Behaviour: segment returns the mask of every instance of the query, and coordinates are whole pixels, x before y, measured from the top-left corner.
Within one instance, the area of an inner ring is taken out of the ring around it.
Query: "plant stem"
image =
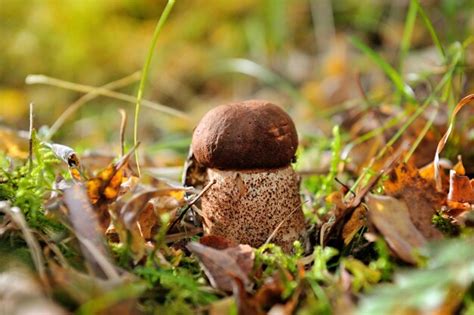
[[[163,26],[167,19],[175,3],[175,0],[168,0],[167,4],[160,17],[157,24],[153,35],[152,40],[148,54],[143,69],[138,90],[135,110],[134,125],[134,145],[136,146],[138,142],[138,118],[140,109],[141,101],[143,97],[143,93],[148,75],[151,62],[153,55],[154,49],[156,45],[158,37],[161,31]],[[137,168],[139,178],[141,175],[139,163],[139,154],[137,149],[135,152],[135,157]]]

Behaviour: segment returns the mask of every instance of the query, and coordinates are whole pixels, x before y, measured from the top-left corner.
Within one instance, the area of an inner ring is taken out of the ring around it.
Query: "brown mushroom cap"
[[[192,149],[197,162],[209,168],[224,169],[242,169],[277,168],[289,165],[293,159],[298,145],[298,140],[295,126],[289,115],[281,108],[267,101],[253,100],[226,105],[222,105],[213,109],[206,114],[195,129],[192,140]]]

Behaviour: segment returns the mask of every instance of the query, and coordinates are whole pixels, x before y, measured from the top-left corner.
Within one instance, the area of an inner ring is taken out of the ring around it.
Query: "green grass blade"
[[[400,94],[406,97],[409,101],[413,103],[417,103],[415,98],[414,93],[410,86],[405,83],[399,73],[377,53],[357,38],[355,37],[351,37],[351,41],[354,46],[360,50],[369,57],[379,66],[393,83],[397,89]]]
[[[417,5],[417,9],[424,23],[427,28],[434,43],[443,59],[444,61],[446,56],[445,53],[444,49],[438,36],[431,22],[423,8],[419,2],[419,0],[413,0]]]
[[[417,4],[415,0],[411,0],[405,22],[403,35],[400,46],[399,67],[399,73],[402,74],[403,68],[403,63],[406,56],[410,47],[410,43],[415,23],[416,19],[417,11]]]
[[[157,24],[153,35],[152,40],[148,54],[143,69],[137,94],[137,98],[135,110],[134,123],[134,146],[138,145],[138,118],[140,110],[141,101],[142,101],[145,84],[147,80],[150,66],[153,54],[157,41],[159,35],[175,3],[175,0],[168,0],[167,4],[160,17]],[[139,154],[137,149],[135,152],[135,157],[137,168],[138,176],[142,175],[140,172],[139,161]]]

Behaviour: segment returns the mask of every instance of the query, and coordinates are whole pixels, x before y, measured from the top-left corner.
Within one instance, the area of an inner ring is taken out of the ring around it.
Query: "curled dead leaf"
[[[408,208],[404,202],[389,196],[382,196],[370,194],[366,198],[369,219],[383,236],[394,253],[401,259],[407,262],[415,264],[417,261],[414,251],[427,243],[425,238],[415,226],[410,219]]]
[[[72,178],[78,181],[82,180],[80,169],[80,162],[78,157],[75,151],[71,148],[67,146],[59,144],[43,142],[45,146],[49,147],[54,154],[67,165]]]
[[[102,234],[97,217],[90,204],[84,187],[80,184],[76,184],[64,191],[64,201],[69,210],[68,217],[74,232],[79,240],[83,254],[92,271],[97,275],[111,279],[117,278],[118,274],[114,266],[111,262]]]
[[[444,148],[451,133],[453,129],[455,121],[456,116],[461,109],[466,105],[470,103],[474,98],[474,94],[470,94],[461,99],[456,106],[453,111],[450,118],[450,122],[447,130],[439,142],[435,153],[434,160],[434,167],[436,187],[437,190],[440,191],[442,190],[442,185],[439,164],[440,157],[439,156],[441,152]]]
[[[450,183],[448,197],[448,206],[451,208],[458,208],[460,207],[470,209],[470,204],[474,203],[474,191],[473,180],[471,180],[466,176],[457,174],[455,170],[450,170]]]
[[[213,287],[220,290],[230,292],[233,290],[233,277],[237,278],[243,283],[246,288],[252,284],[248,276],[252,270],[255,256],[253,248],[248,245],[240,245],[219,250],[196,242],[192,242],[187,245],[187,247],[190,251],[197,256],[205,273]]]
[[[384,189],[386,194],[404,202],[407,208],[411,221],[417,229],[427,240],[442,238],[442,233],[435,228],[432,223],[432,216],[446,203],[446,198],[444,194],[437,191],[432,183],[421,177],[418,171],[414,165],[410,163],[400,163],[389,173],[389,177],[383,184]]]

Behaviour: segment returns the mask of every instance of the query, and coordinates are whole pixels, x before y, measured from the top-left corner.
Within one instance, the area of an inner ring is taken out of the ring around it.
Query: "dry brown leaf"
[[[454,208],[458,209],[459,207],[463,208],[470,209],[470,204],[474,203],[474,188],[470,179],[466,176],[461,175],[457,174],[455,170],[450,170],[450,183],[448,197],[448,205],[450,208]]]
[[[197,188],[202,188],[207,180],[207,174],[206,170],[207,168],[199,164],[194,157],[191,147],[187,158],[185,162],[183,174],[183,182],[184,186],[191,186]]]
[[[352,240],[359,230],[366,225],[366,221],[367,211],[366,207],[363,205],[359,205],[354,211],[351,215],[349,219],[345,224],[342,231],[342,237],[345,245],[347,246]]]
[[[4,151],[8,157],[15,158],[26,159],[28,156],[28,132],[20,132],[7,128],[0,126],[0,151]]]
[[[460,110],[474,99],[474,94],[470,94],[461,99],[456,106],[451,114],[450,121],[448,129],[439,142],[435,153],[434,160],[434,167],[435,175],[436,189],[440,192],[442,189],[442,184],[439,165],[440,158],[439,156],[441,152],[444,148],[451,133],[452,132],[456,116]]]
[[[254,253],[254,249],[248,245],[240,245],[220,250],[195,242],[191,242],[186,246],[190,251],[197,256],[205,273],[213,287],[224,291],[231,292],[233,288],[233,277],[240,279],[245,286],[246,287],[250,286],[251,282],[248,276],[252,270],[255,256]]]
[[[201,244],[216,249],[222,250],[227,248],[234,247],[238,245],[236,242],[232,241],[221,236],[215,235],[206,235],[202,237],[201,237],[199,241]]]
[[[78,181],[82,180],[80,169],[80,163],[79,159],[77,155],[73,149],[67,146],[59,144],[54,144],[56,143],[50,144],[45,142],[44,145],[50,148],[53,153],[67,165],[72,178]]]
[[[164,188],[162,189],[149,190],[141,192],[135,195],[128,201],[122,207],[119,212],[119,216],[126,226],[129,227],[138,220],[142,224],[144,222],[140,220],[140,216],[143,210],[146,209],[146,205],[154,198],[166,198],[170,197],[177,202],[173,204],[173,208],[180,205],[180,203],[183,199],[183,194],[184,188]],[[159,203],[158,201],[154,207],[155,208],[160,208],[157,210],[161,210],[169,206],[169,202],[158,205]]]
[[[383,174],[381,171],[377,176],[373,176],[369,182],[363,187],[357,193],[348,203],[344,202],[344,194],[340,192],[333,193],[329,195],[331,202],[335,205],[332,210],[332,216],[328,218],[321,228],[320,233],[320,243],[325,246],[329,244],[334,247],[338,247],[338,243],[343,239],[342,235],[345,225],[353,216],[355,211],[361,205],[362,200],[378,181]],[[346,228],[347,237],[349,240],[351,232],[357,232],[352,230],[357,228],[357,224]],[[392,167],[391,164],[386,168],[390,169]],[[355,220],[358,216],[354,217]],[[351,224],[355,223],[354,221]]]
[[[401,259],[407,262],[415,264],[417,261],[413,251],[421,247],[426,243],[426,239],[414,225],[411,221],[408,208],[404,202],[389,196],[382,196],[370,194],[366,197],[369,219],[383,236],[394,253]]]
[[[276,274],[272,277],[268,278],[253,296],[246,292],[241,280],[235,277],[234,278],[234,296],[240,314],[254,314],[285,315],[289,315],[293,314],[302,292],[302,285],[298,286],[295,291],[289,299],[285,300],[283,296],[285,288],[279,274]],[[284,276],[289,277],[288,280],[292,279],[290,274]]]
[[[245,286],[243,280],[239,277],[233,274],[229,274],[232,281],[234,299],[236,303],[238,312],[239,315],[244,315],[248,314],[257,315],[264,315],[267,313],[262,310],[262,306],[249,295],[246,291]]]
[[[466,173],[466,171],[462,161],[462,157],[460,156],[458,156],[458,162],[453,166],[453,170],[459,175],[465,175]]]
[[[76,184],[64,191],[64,201],[68,209],[68,217],[74,232],[79,240],[84,257],[95,275],[104,277],[111,279],[117,278],[118,274],[114,266],[111,262],[102,234],[97,217],[90,204],[84,187],[80,184]]]
[[[134,150],[131,150],[130,152],[115,163],[109,164],[104,170],[100,171],[97,175],[86,182],[87,191],[90,201],[99,217],[100,225],[104,231],[107,229],[110,223],[110,215],[108,205],[116,200],[119,195],[122,182],[125,179],[124,174],[124,170],[127,165],[129,159]]]
[[[421,177],[414,165],[403,163],[399,163],[389,174],[389,178],[383,183],[384,189],[386,194],[404,202],[407,207],[411,221],[424,237],[429,240],[442,238],[442,233],[435,228],[432,224],[432,217],[441,207],[445,202],[445,195],[436,191],[433,184]]]
[[[172,204],[174,209],[178,207],[181,203],[175,197],[182,196],[183,189],[177,188],[165,188],[163,189],[149,190],[138,193],[131,197],[119,210],[114,222],[114,226],[121,242],[129,245],[135,262],[141,261],[145,254],[146,240],[152,239],[159,223],[158,216],[165,206]],[[162,202],[158,210],[156,206],[161,202],[154,203],[150,202],[159,199],[165,199],[169,202]],[[170,204],[169,199],[175,202]]]

